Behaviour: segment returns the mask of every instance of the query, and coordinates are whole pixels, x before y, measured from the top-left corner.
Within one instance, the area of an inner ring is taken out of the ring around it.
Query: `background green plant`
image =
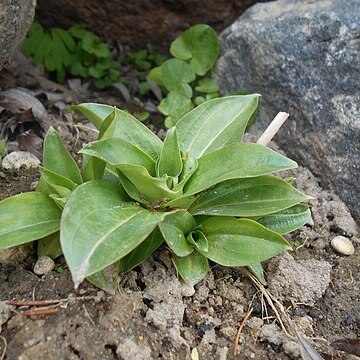
[[[94,78],[96,87],[103,88],[119,80],[120,74],[118,63],[111,58],[111,52],[109,46],[101,41],[98,36],[80,26],[74,26],[66,30],[58,28],[53,28],[47,32],[38,22],[34,22],[30,28],[23,46],[22,50],[26,55],[31,56],[34,64],[38,65],[42,65],[50,72],[55,72],[58,81],[63,82],[68,75],[79,76],[83,78]]]
[[[184,32],[176,39],[172,43],[170,49],[170,53],[175,57],[166,61],[160,66],[156,67],[149,72],[149,79],[162,87],[167,94],[158,107],[161,112],[167,116],[165,122],[166,127],[174,126],[179,119],[196,106],[208,100],[219,97],[217,81],[207,76],[215,64],[219,54],[220,46],[216,32],[210,26],[203,24],[199,24],[193,26]]]
[[[64,146],[55,130],[51,128],[46,135],[40,181],[35,192],[19,194],[0,202],[0,250],[38,239],[38,254],[55,257],[63,253],[77,287],[85,278],[108,291],[114,291],[120,275],[141,263],[164,242],[170,250],[178,273],[189,284],[194,285],[207,275],[210,260],[225,266],[247,266],[260,280],[264,281],[261,262],[292,247],[282,235],[300,227],[310,219],[310,209],[301,202],[310,198],[296,189],[287,181],[271,175],[275,172],[297,167],[295,162],[259,144],[241,142],[246,126],[257,110],[258,95],[230,96],[207,101],[185,115],[167,133],[163,142],[145,126],[130,114],[106,105],[87,103],[72,107],[83,113],[99,129],[99,139],[84,146],[80,152],[84,157],[81,171]]]
[[[137,70],[137,77],[139,81],[139,90],[140,95],[145,95],[147,94],[152,90],[147,79],[148,70],[155,67],[161,66],[166,59],[164,55],[157,53],[152,45],[148,44],[146,48],[138,51],[130,51],[126,56],[125,60]]]
[[[6,144],[4,139],[1,139],[0,142],[0,166],[2,161],[2,156],[6,148]]]

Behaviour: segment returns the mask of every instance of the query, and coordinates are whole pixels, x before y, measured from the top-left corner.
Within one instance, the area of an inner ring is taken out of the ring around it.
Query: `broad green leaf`
[[[56,232],[38,240],[37,253],[38,257],[44,256],[48,256],[53,259],[55,259],[60,256],[62,255],[62,251],[60,241],[60,232],[58,231]]]
[[[136,146],[155,160],[158,158],[162,148],[162,141],[143,124],[130,114],[115,108],[116,115],[104,133],[101,139],[120,138],[125,140]],[[78,110],[84,114],[99,130],[104,120],[104,119],[114,111],[113,107],[106,105],[90,103],[85,103],[71,107],[71,109]]]
[[[71,193],[71,191],[66,188],[56,186],[56,190],[55,188],[56,193],[54,194],[49,194],[48,196],[57,204],[60,209],[63,209]]]
[[[122,273],[129,271],[144,261],[156,250],[160,247],[164,240],[159,229],[157,227],[143,242],[130,253],[128,255],[121,259],[116,263],[118,268],[119,272]]]
[[[195,246],[199,251],[204,252],[208,252],[208,242],[205,235],[204,234],[201,230],[196,229],[192,231],[191,231],[187,237],[186,240],[187,238],[188,243],[189,243]]]
[[[193,67],[198,75],[204,75],[214,66],[219,54],[220,46],[216,32],[209,26],[204,24],[199,24],[193,26],[184,32],[171,44],[170,51],[174,57],[185,60],[190,60],[190,63]]]
[[[61,245],[76,287],[87,277],[102,270],[128,254],[144,241],[155,228],[165,215],[164,213],[152,212],[132,203],[126,202],[127,196],[121,186],[101,181],[90,181],[76,188],[70,197],[64,209],[61,221]]]
[[[188,209],[196,199],[196,196],[194,195],[191,195],[187,196],[182,196],[176,197],[165,204],[164,205],[162,208],[171,208],[178,209],[176,208],[184,209]]]
[[[128,196],[137,202],[146,206],[146,207],[150,207],[151,206],[151,202],[144,197],[143,195],[127,177],[119,170],[117,170],[118,177],[120,181],[121,184],[128,195]]]
[[[247,125],[258,105],[258,94],[242,96],[230,96],[213,99],[202,104],[182,117],[176,124],[178,138],[182,152],[190,157],[197,158],[214,151],[234,142],[240,142],[242,138]]]
[[[180,257],[173,255],[172,259],[177,270],[179,274],[183,279],[184,281],[193,286],[201,281],[207,274],[209,270],[209,266],[207,258],[195,250],[194,252],[184,257]]]
[[[153,159],[133,144],[125,140],[118,138],[113,138],[111,139],[95,141],[84,146],[79,152],[85,154],[98,158],[115,167],[125,164],[142,166],[148,170],[151,175],[155,175],[155,163]]]
[[[44,168],[60,175],[71,180],[72,181],[77,184],[81,184],[83,181],[79,170],[77,165],[75,161],[67,150],[62,143],[60,137],[56,131],[52,128],[51,126],[46,135],[44,142],[44,149],[43,164]]]
[[[179,182],[173,189],[174,192],[176,192],[183,189],[186,183],[190,178],[194,172],[195,172],[198,166],[198,162],[196,159],[192,158],[186,158],[183,162],[183,166],[182,171],[179,178]]]
[[[257,221],[266,227],[281,234],[289,233],[299,228],[311,220],[311,212],[308,206],[302,204],[298,204],[290,208],[268,215],[259,218]]]
[[[161,77],[163,85],[167,88],[168,91],[176,91],[181,93],[184,91],[182,87],[182,83],[189,83],[195,80],[196,75],[193,69],[189,64],[182,60],[176,59],[169,59],[162,64],[161,69]]]
[[[170,128],[167,132],[162,151],[158,160],[157,169],[157,176],[160,177],[167,175],[167,176],[176,177],[180,175],[183,166],[181,153],[179,147],[177,136],[175,128]]]
[[[52,195],[56,198],[67,198],[70,196],[71,192],[71,190],[65,187],[57,185],[52,184],[48,184],[49,188],[56,194],[49,194],[49,197],[52,197]]]
[[[234,179],[255,177],[268,174],[279,171],[298,167],[295,162],[283,156],[268,148],[258,144],[248,143],[234,143],[224,148],[217,150],[198,159],[198,168],[186,184],[184,190],[184,195],[189,195],[198,193],[226,180]]]
[[[99,288],[107,292],[112,295],[115,295],[116,291],[117,288],[120,281],[120,276],[117,267],[117,263],[115,263],[100,271],[94,274],[87,277],[87,280],[94,285]]]
[[[40,192],[46,195],[47,195],[51,194],[52,190],[49,187],[47,182],[41,177],[40,178],[36,186],[35,192]]]
[[[253,273],[258,280],[264,285],[268,284],[267,283],[265,277],[263,268],[261,263],[259,262],[260,263],[256,263],[248,265],[249,270]]]
[[[104,119],[100,126],[99,131],[98,139],[100,140],[103,136],[106,131],[110,125],[114,120],[116,117],[116,107],[113,107],[113,109],[111,113]]]
[[[267,215],[290,207],[309,198],[308,196],[300,192],[285,181],[272,176],[263,176],[253,178],[229,180],[218,184],[197,198],[189,210],[192,214],[197,215],[230,216],[253,217]]]
[[[183,116],[193,109],[193,105],[191,99],[180,93],[175,91],[171,91],[167,96],[167,97],[162,100],[158,107],[159,111],[160,111],[164,114],[169,116],[171,120],[171,125],[170,127],[175,125],[182,116]],[[166,126],[169,127],[169,122],[168,120]]]
[[[78,185],[77,184],[68,178],[65,177],[45,168],[41,168],[40,170],[41,174],[43,180],[50,185],[60,186],[68,189],[71,190],[76,189],[74,188]]]
[[[159,85],[164,86],[161,69],[163,67],[159,66],[154,68],[149,72],[148,77],[149,79]]]
[[[84,181],[85,182],[93,180],[101,180],[103,177],[106,165],[106,163],[100,159],[91,156],[83,153],[83,157],[81,174]]]
[[[291,248],[288,242],[282,236],[277,233],[272,231],[252,220],[246,219],[238,219],[226,217],[212,217],[201,223],[205,235],[209,244],[208,252],[202,254],[207,258],[221,265],[228,266],[246,266],[263,261]]]
[[[118,165],[117,167],[137,189],[141,193],[145,200],[151,203],[159,202],[176,198],[178,194],[168,189],[167,178],[160,178],[152,177],[149,173],[144,167],[135,165],[123,165]]]
[[[159,224],[159,228],[168,246],[169,246],[173,253],[180,257],[186,256],[194,251],[193,247],[189,245],[186,239],[186,235],[195,227],[196,227],[196,223],[193,217],[185,210],[181,210],[172,214],[168,216]]]
[[[47,196],[39,192],[29,192],[20,194],[6,199],[0,202],[0,249],[11,247],[42,238],[59,230],[60,224],[61,211],[55,203]]]
[[[219,91],[219,87],[218,84],[216,80],[211,78],[204,78],[199,81],[199,85],[195,88],[196,90],[196,91],[209,94],[210,93],[215,93]]]

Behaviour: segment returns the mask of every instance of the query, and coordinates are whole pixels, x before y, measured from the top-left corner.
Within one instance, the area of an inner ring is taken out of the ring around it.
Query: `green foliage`
[[[191,27],[174,40],[170,47],[170,51],[174,58],[167,60],[160,66],[155,67],[150,71],[149,76],[151,80],[159,85],[167,92],[167,96],[163,99],[158,108],[166,117],[165,125],[169,128],[175,125],[180,118],[181,118],[194,107],[219,96],[218,92],[219,90],[217,82],[213,79],[206,77],[207,73],[212,69],[215,64],[218,57],[220,47],[217,35],[213,29],[207,25],[199,24]]]
[[[261,262],[292,247],[280,234],[296,229],[309,220],[311,215],[307,206],[299,203],[310,198],[294,188],[290,182],[273,176],[275,172],[296,167],[296,163],[262,145],[241,142],[244,130],[257,109],[258,95],[250,95],[225,97],[207,101],[185,115],[168,131],[164,143],[132,115],[106,105],[88,103],[72,107],[84,113],[99,130],[99,139],[84,146],[80,152],[84,157],[81,171],[61,142],[58,134],[51,127],[45,138],[44,161],[39,184],[35,192],[17,195],[0,202],[0,249],[39,239],[38,254],[55,258],[63,252],[76,286],[86,279],[109,292],[114,292],[120,275],[141,263],[164,242],[172,252],[174,264],[180,276],[192,286],[202,280],[209,270],[209,260],[225,266],[246,266],[264,283]]]
[[[63,82],[68,75],[79,76],[83,78],[91,78],[95,80],[95,85],[99,88],[104,88],[119,80],[120,76],[118,65],[111,57],[111,52],[107,44],[103,43],[96,35],[79,26],[74,26],[67,30],[56,28],[46,31],[39,23],[34,22],[30,28],[23,46],[22,51],[27,55],[32,57],[34,65],[42,65],[50,72],[55,72],[59,82]]]
[[[156,52],[152,45],[148,44],[146,48],[138,51],[130,51],[127,55],[128,62],[140,70],[148,70],[156,66],[160,66],[166,59],[166,57]]]
[[[2,154],[4,153],[6,148],[6,144],[4,139],[1,139],[0,142],[0,166],[1,164],[2,158]]]

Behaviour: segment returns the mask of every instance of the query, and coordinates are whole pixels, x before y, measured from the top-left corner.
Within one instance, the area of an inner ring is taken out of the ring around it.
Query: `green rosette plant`
[[[76,287],[86,278],[98,286],[112,292],[116,286],[118,277],[141,263],[164,243],[170,250],[174,264],[180,276],[191,285],[198,283],[209,271],[209,260],[222,265],[248,267],[263,281],[261,262],[292,248],[282,235],[298,228],[310,219],[310,209],[302,203],[310,197],[295,189],[289,181],[274,177],[273,173],[297,167],[295,162],[260,144],[241,142],[246,127],[257,109],[258,94],[242,96],[230,96],[207,101],[185,115],[167,133],[163,142],[132,115],[107,105],[86,103],[72,107],[83,113],[99,129],[99,139],[84,146],[79,152],[84,155],[81,171],[53,128],[49,130],[44,141],[44,159],[39,183],[35,192],[19,194],[0,202],[0,250],[38,239],[38,254],[54,257],[64,254]]]

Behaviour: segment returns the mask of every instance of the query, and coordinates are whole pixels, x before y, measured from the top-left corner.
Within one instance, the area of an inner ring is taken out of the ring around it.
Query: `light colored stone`
[[[29,152],[21,151],[15,151],[5,156],[2,162],[2,167],[7,170],[12,169],[19,169],[23,166],[27,168],[35,168],[39,166],[41,162],[40,161],[37,157]]]
[[[34,266],[34,273],[37,275],[44,275],[49,273],[54,269],[55,265],[54,261],[49,257],[47,256],[41,256],[37,261]]]
[[[345,255],[352,255],[354,254],[355,250],[353,245],[349,239],[343,236],[335,236],[331,241],[331,245],[334,250],[340,254]]]

